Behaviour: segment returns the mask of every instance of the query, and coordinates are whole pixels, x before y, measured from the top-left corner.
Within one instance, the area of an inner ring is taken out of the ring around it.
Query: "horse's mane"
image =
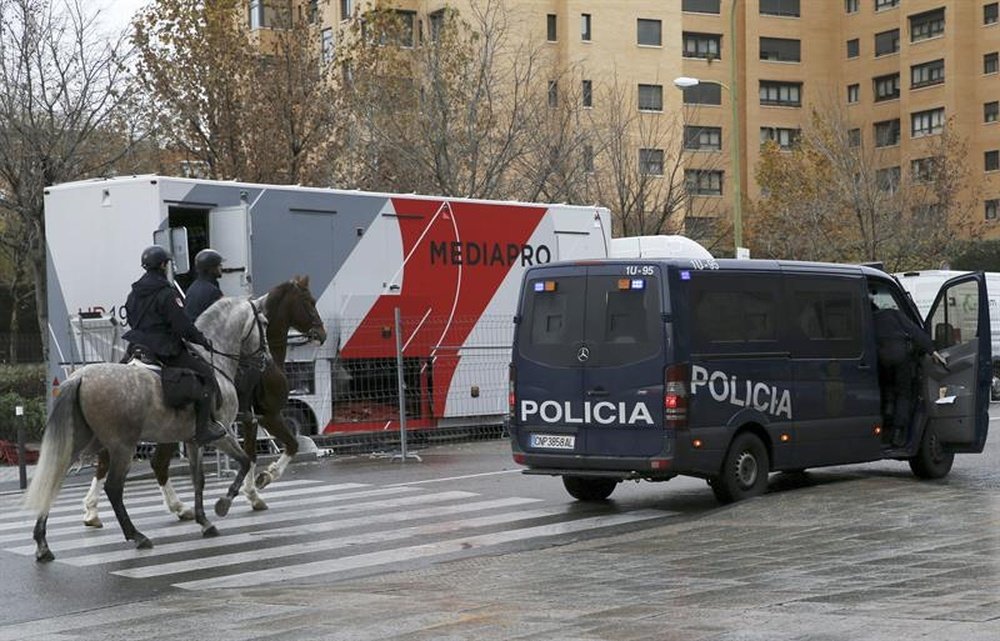
[[[281,301],[298,286],[294,282],[290,280],[281,283],[273,287],[265,296],[264,306],[266,316],[271,317]]]

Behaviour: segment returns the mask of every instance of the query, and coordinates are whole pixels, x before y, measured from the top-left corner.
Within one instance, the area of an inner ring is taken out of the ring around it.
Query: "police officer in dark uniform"
[[[167,366],[188,368],[197,372],[205,383],[205,395],[195,403],[196,417],[196,441],[200,444],[209,443],[226,435],[225,427],[211,418],[216,388],[212,383],[214,373],[210,364],[188,351],[183,341],[195,343],[211,350],[211,343],[186,315],[180,297],[167,278],[166,271],[169,255],[161,246],[150,246],[142,252],[141,263],[146,273],[134,283],[126,301],[127,318],[131,329],[122,336],[130,343],[129,352],[138,346],[155,355]]]
[[[199,251],[195,258],[195,266],[197,273],[197,278],[188,289],[185,301],[184,310],[193,323],[200,314],[223,296],[219,283],[222,272],[223,257],[216,251],[210,248]]]
[[[913,389],[917,374],[917,365],[921,354],[932,354],[942,365],[946,364],[945,358],[935,351],[933,342],[926,332],[897,308],[879,308],[875,306],[873,310],[878,351],[878,364],[883,382],[883,393],[891,396],[894,402],[892,416],[892,444],[897,447],[904,446],[913,410]]]

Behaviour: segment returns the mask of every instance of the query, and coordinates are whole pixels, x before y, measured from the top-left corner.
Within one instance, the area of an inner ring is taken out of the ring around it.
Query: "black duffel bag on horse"
[[[203,398],[205,394],[205,387],[199,375],[193,370],[185,368],[164,367],[161,374],[164,399],[166,406],[174,408],[180,408]]]

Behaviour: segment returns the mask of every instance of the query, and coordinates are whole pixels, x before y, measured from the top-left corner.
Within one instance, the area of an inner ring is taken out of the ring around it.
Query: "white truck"
[[[921,314],[925,317],[933,302],[935,294],[945,281],[966,272],[951,270],[925,270],[896,273],[894,275],[911,297]],[[1000,399],[1000,273],[986,272],[987,295],[989,303],[990,328],[992,341],[991,350],[993,357],[993,375],[992,396],[994,401]],[[975,304],[974,300],[968,304]]]
[[[308,275],[329,335],[326,345],[292,347],[286,367],[293,390],[286,416],[302,434],[347,434],[398,430],[400,421],[396,374],[395,309],[400,310],[407,427],[417,429],[500,424],[508,411],[507,385],[516,298],[525,267],[562,259],[606,257],[609,253],[611,220],[606,208],[505,202],[216,181],[144,175],[54,185],[45,191],[50,350],[49,381],[56,386],[79,364],[118,359],[123,347],[120,336],[125,317],[124,304],[131,283],[141,275],[139,255],[154,239],[173,255],[175,281],[184,289],[191,281],[193,256],[209,245],[225,257],[221,286],[226,295],[259,295],[295,274]]]

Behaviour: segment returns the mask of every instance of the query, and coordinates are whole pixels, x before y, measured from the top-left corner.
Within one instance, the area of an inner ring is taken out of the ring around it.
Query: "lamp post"
[[[733,222],[734,256],[738,258],[748,257],[748,253],[744,250],[742,242],[742,193],[740,163],[741,143],[741,131],[738,107],[738,96],[731,86],[715,80],[706,80],[682,76],[674,79],[674,85],[680,89],[690,88],[701,84],[715,84],[729,92],[731,108],[731,125],[730,148],[733,200]]]

